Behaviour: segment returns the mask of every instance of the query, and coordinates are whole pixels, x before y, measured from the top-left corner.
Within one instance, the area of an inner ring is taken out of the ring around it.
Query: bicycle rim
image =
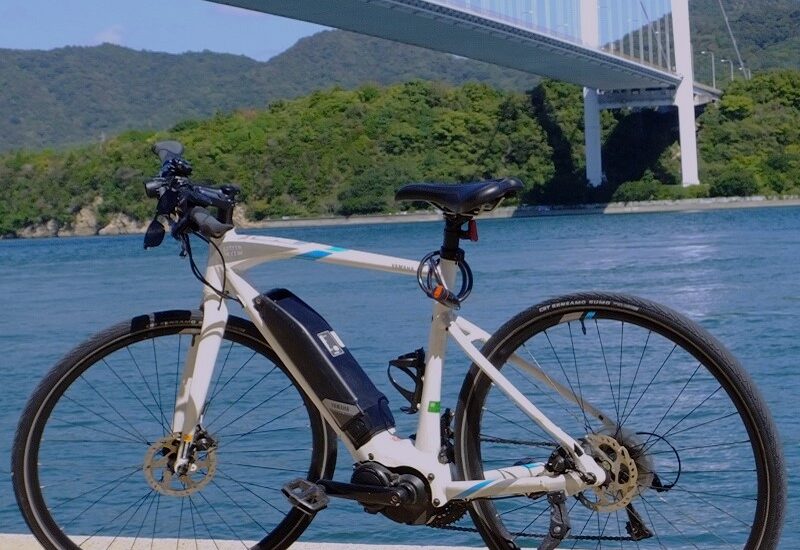
[[[27,521],[41,542],[50,548],[199,548],[287,547],[312,519],[293,509],[280,492],[283,485],[294,478],[320,479],[333,473],[335,446],[330,431],[249,322],[231,318],[223,341],[201,426],[206,435],[206,448],[192,453],[193,472],[184,478],[170,477],[167,465],[178,445],[170,425],[184,360],[193,335],[198,334],[201,316],[187,312],[167,312],[117,325],[76,349],[54,368],[31,398],[18,430],[13,459],[16,493]]]
[[[567,548],[629,547],[682,549],[701,548],[768,549],[777,545],[783,510],[783,473],[774,425],[748,377],[730,355],[699,326],[654,303],[626,296],[606,294],[578,294],[538,305],[508,322],[486,345],[487,357],[552,420],[573,437],[580,438],[588,452],[603,451],[615,479],[601,490],[587,490],[568,501],[573,536],[561,544]],[[484,471],[515,463],[548,463],[558,446],[473,367],[462,389],[457,418],[457,456],[463,477],[481,478]],[[549,508],[542,495],[474,503],[473,518],[485,538],[525,543],[527,535],[548,532]],[[547,374],[538,378],[513,358],[514,354]]]

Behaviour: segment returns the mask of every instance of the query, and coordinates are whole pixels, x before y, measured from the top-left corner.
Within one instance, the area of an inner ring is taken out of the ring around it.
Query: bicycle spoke
[[[254,351],[250,356],[234,373],[223,385],[223,386],[213,393],[209,399],[209,401],[212,401],[227,387],[250,362],[257,354]]]
[[[696,544],[688,540],[685,534],[676,524],[676,522],[672,521],[668,518],[655,506],[642,496],[643,503],[649,504],[653,511],[660,517],[685,540],[695,548],[699,549]],[[728,546],[732,544],[715,533],[710,531],[707,527],[701,524],[691,515],[684,512],[679,507],[675,507],[676,511],[681,514],[685,520],[699,527],[704,530],[704,532],[716,538]]]
[[[695,446],[679,448],[673,449],[675,450],[658,451],[647,453],[650,455],[673,454],[675,452],[681,452],[691,450],[696,450],[716,448],[729,448],[738,445],[749,445],[751,441],[745,440],[743,441],[729,442]]]
[[[158,406],[164,421],[162,435],[167,435],[168,431],[169,422],[166,418],[164,411],[162,398],[160,377],[158,365],[157,353],[154,339],[151,341],[153,353],[154,369],[156,376],[158,400]]]
[[[519,422],[510,419],[505,416],[495,412],[489,409],[485,409],[485,411],[505,421],[518,427],[535,436],[542,436],[544,433],[543,437],[550,437],[543,432],[539,433],[535,432],[526,426],[528,425],[523,425]],[[534,422],[533,425],[539,427]]]
[[[307,472],[297,469],[286,468],[267,466],[254,464],[238,463],[229,462],[228,465],[233,466],[248,468],[253,468],[262,470],[279,471],[287,472],[298,473],[305,475]]]
[[[259,526],[259,527],[263,532],[268,530],[243,507],[234,499],[218,484],[212,480],[212,484],[222,493],[223,493],[228,500],[248,517],[250,521]]]
[[[589,515],[581,530],[578,534],[578,536],[583,536],[589,524],[596,513],[594,510],[591,510]],[[580,540],[576,538],[576,539],[571,548],[573,548],[574,549],[577,545],[579,541]]]
[[[669,353],[646,386],[637,400],[620,423],[620,427],[624,426],[625,422],[630,418],[636,408],[641,402],[647,392],[653,384],[677,348],[677,344],[674,344]]]
[[[74,501],[82,497],[99,490],[111,484],[117,483],[109,490],[111,491],[115,490],[118,486],[137,472],[139,468],[137,467],[129,471],[128,475],[121,479],[122,480],[113,479],[109,481],[105,481],[100,484],[71,497],[66,500],[51,505],[49,509],[53,510],[57,509],[64,505]],[[70,521],[66,524],[69,525]]]
[[[195,519],[195,510],[196,506],[192,500],[191,496],[188,497],[190,517],[192,525],[192,530],[195,550],[197,550],[198,546],[197,540],[198,538],[198,532],[197,525]],[[208,537],[214,544],[214,546],[218,548],[208,527],[205,523],[203,523],[207,531]],[[198,510],[198,518],[199,516],[199,512]]]
[[[630,399],[642,365],[644,360],[644,359],[652,333],[652,331],[648,331],[645,341],[633,378],[629,387],[627,397],[620,416],[617,420],[618,425],[621,429],[623,419],[625,416]],[[623,349],[622,344],[620,344],[620,373],[622,370],[622,351]],[[624,323],[622,329],[624,330]]]
[[[145,445],[146,446],[150,444],[147,440],[131,439],[119,439],[120,434],[106,431],[91,426],[87,426],[61,418],[52,418],[52,421],[56,423],[62,423],[68,426],[85,429],[102,434],[107,437],[101,439],[91,440],[88,442],[112,442],[133,444],[139,446]],[[47,442],[51,441],[58,442],[71,442],[71,440],[63,440],[56,438],[52,440],[43,438],[43,442]],[[59,426],[50,426],[50,429],[54,431],[58,429]]]
[[[243,548],[248,549],[244,542],[240,540],[236,533],[218,511],[216,507],[210,502],[208,500],[202,492],[198,493],[200,497],[210,508],[214,513],[223,523],[229,531],[230,531],[234,538],[233,540],[237,540],[241,544]],[[201,519],[207,527],[207,525],[204,520]],[[190,496],[190,502],[193,502]],[[198,511],[198,517],[199,515],[199,509]],[[209,532],[210,535],[210,529]]]
[[[265,489],[276,492],[282,492],[282,488],[273,487],[265,485],[260,484],[256,482],[250,481],[244,482],[240,480],[234,478],[225,473],[225,471],[219,467],[217,471],[223,479],[226,479],[238,484],[244,489],[260,499],[262,498],[255,493],[250,490],[249,486]],[[271,506],[273,505],[267,501],[263,501]],[[276,510],[280,511],[277,507]]]
[[[594,433],[590,426],[585,410],[583,393],[576,353],[571,323],[566,323],[569,331],[569,335],[577,383],[579,392],[579,404],[583,417],[584,427],[587,433]]]
[[[152,389],[150,384],[146,379],[137,360],[135,358],[129,346],[126,346],[126,349],[133,362],[135,367],[141,378],[156,407],[158,408],[162,420],[158,421],[162,426],[166,432],[166,427],[169,423],[167,420],[163,410]],[[148,412],[149,408],[147,408]]]
[[[611,374],[606,356],[605,349],[603,343],[598,321],[595,318],[594,323],[603,360],[604,366],[609,384],[609,388],[616,416],[615,421],[619,422],[620,414],[619,404],[615,395],[613,383],[611,379]],[[621,389],[621,378],[622,374],[621,363],[620,364],[618,388]]]
[[[306,424],[299,426],[293,426],[263,430],[253,430],[246,432],[242,432],[231,434],[227,434],[227,437],[235,437],[239,439],[248,435],[260,435],[278,432],[297,430],[307,431],[310,427]],[[300,406],[294,408],[290,413],[302,407]],[[227,445],[233,443],[233,441],[227,441]],[[282,415],[272,420],[279,419]],[[264,425],[269,424],[269,422],[264,424]]]
[[[158,520],[160,516],[159,515],[160,502],[161,498],[161,493],[156,493],[156,508],[154,518],[150,544],[150,549],[152,550],[153,546],[156,536]]]
[[[100,392],[82,375],[79,378],[110,408],[143,440],[146,441],[147,439],[137,428],[133,426],[129,419],[121,413],[119,411],[113,404],[109,402],[107,398]],[[132,432],[126,432],[130,434]]]
[[[217,428],[216,430],[221,433],[225,428],[238,421],[257,410],[264,405],[288,389],[292,387],[291,382],[283,388],[262,401],[250,409],[241,414],[221,427]],[[211,427],[211,424],[208,425]]]
[[[131,514],[125,522],[119,529],[117,533],[113,538],[109,544],[109,548],[118,540],[122,533],[127,527],[132,520],[144,504],[152,495],[153,491],[151,491],[148,493],[138,501],[136,507]]]
[[[734,417],[738,417],[738,412],[732,412],[723,416],[712,419],[675,432],[665,432],[665,436],[668,435],[678,435],[683,434],[696,429]]]
[[[102,362],[117,379],[128,391],[137,401],[142,407],[154,420],[159,426],[165,427],[162,421],[157,418],[150,409],[134,391],[130,387],[118,373],[111,366],[104,358]]]
[[[121,431],[126,433],[133,438],[140,437],[139,441],[149,445],[149,443],[145,437],[141,433],[136,434],[129,432],[123,427],[113,422],[94,410],[72,399],[72,398],[64,394],[63,398],[86,411],[92,415],[117,428]],[[67,423],[69,422],[59,418],[60,421]],[[77,424],[75,424],[76,426],[83,427]],[[98,432],[102,430],[94,430]]]
[[[580,419],[574,410],[569,409],[563,402],[556,401],[551,391],[544,391],[529,377],[524,375],[524,373],[519,366],[511,362],[510,365],[521,375],[521,379],[527,384],[538,390],[539,394],[547,398],[551,402],[562,409],[566,414],[575,418],[578,423],[580,423]],[[533,364],[538,364],[533,355],[527,347],[524,344],[522,347],[530,357]],[[552,379],[548,376],[546,372],[542,371],[549,381],[553,383]],[[577,398],[573,392],[573,397]]]
[[[567,374],[566,370],[563,365],[546,329],[543,333],[558,364],[560,369],[564,376],[564,378],[568,385],[570,389],[573,396],[577,398],[578,394],[575,390],[573,386],[570,378]]]
[[[654,428],[650,429],[650,434],[655,434],[670,412],[694,378],[702,365],[698,362],[697,366],[677,394]],[[643,446],[647,450],[647,445],[652,439],[653,435],[649,435]]]
[[[118,519],[129,510],[144,501],[153,491],[150,491],[133,502],[103,525],[95,530],[91,535],[81,541],[78,545],[79,546],[86,543],[90,540],[94,538],[109,525],[114,525],[117,519]],[[81,512],[81,514],[85,513],[90,508],[96,504],[108,494],[106,494],[95,502],[88,508]],[[116,540],[117,536],[113,538]]]
[[[217,393],[216,391],[223,374],[228,364],[233,347],[234,343],[230,342],[222,364],[219,368],[214,384],[210,391],[210,396],[211,396],[208,400],[209,405],[213,400]]]

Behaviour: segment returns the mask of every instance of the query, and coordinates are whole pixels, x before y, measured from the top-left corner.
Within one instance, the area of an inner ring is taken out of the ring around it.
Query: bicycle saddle
[[[512,196],[523,189],[523,183],[514,177],[501,179],[459,184],[443,184],[423,183],[409,184],[404,186],[396,192],[395,197],[396,201],[422,201],[427,202],[449,214],[462,215],[474,215],[494,209],[504,198]]]

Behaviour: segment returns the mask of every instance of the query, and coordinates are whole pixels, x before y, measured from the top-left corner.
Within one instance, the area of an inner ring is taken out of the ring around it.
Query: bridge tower
[[[672,104],[677,107],[679,120],[682,173],[683,186],[695,185],[699,183],[695,112],[694,80],[688,0],[671,0],[672,22],[672,41],[675,57],[675,70],[680,77],[680,81],[671,100]],[[586,176],[591,185],[599,186],[603,181],[601,130],[600,112],[603,107],[616,107],[625,105],[624,101],[620,103],[602,104],[601,94],[597,89],[584,88],[584,120],[585,132]],[[599,14],[598,0],[581,0],[581,39],[585,46],[600,49]],[[663,95],[655,93],[653,105],[663,105]],[[641,99],[647,97],[647,93],[641,93],[636,104],[642,106]]]
[[[673,17],[674,47],[676,62],[676,70],[682,79],[676,91],[675,102],[679,112],[680,140],[683,186],[695,185],[699,183],[694,94],[694,78],[688,0],[671,0]]]

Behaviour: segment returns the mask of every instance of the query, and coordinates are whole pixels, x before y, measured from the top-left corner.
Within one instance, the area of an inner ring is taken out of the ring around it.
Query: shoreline
[[[673,212],[690,212],[729,209],[800,206],[800,197],[773,198],[762,196],[745,197],[726,197],[672,200],[546,206],[512,206],[500,207],[480,215],[480,219],[499,219],[581,215],[610,215]],[[311,218],[288,218],[259,221],[238,221],[236,228],[248,229],[311,227],[431,222],[441,220],[441,213],[427,212],[410,213],[402,212],[389,214],[350,216],[335,216]],[[92,233],[81,234],[68,230],[61,234],[58,227],[52,229],[52,222],[27,227],[27,234],[0,235],[0,240],[104,236],[143,234],[146,228],[146,224],[129,225],[117,231],[107,231],[104,227]]]
[[[499,207],[492,211],[480,214],[480,219],[499,219],[583,215],[609,215],[670,212],[687,212],[713,210],[770,207],[785,207],[800,206],[800,197],[772,198],[761,196],[749,197],[724,197],[715,198],[606,203],[559,206],[515,206]],[[436,221],[441,220],[441,213],[396,213],[392,214],[355,216],[348,217],[290,218],[257,222],[247,222],[236,227],[251,229],[289,227],[307,227],[376,224],[409,223]]]

